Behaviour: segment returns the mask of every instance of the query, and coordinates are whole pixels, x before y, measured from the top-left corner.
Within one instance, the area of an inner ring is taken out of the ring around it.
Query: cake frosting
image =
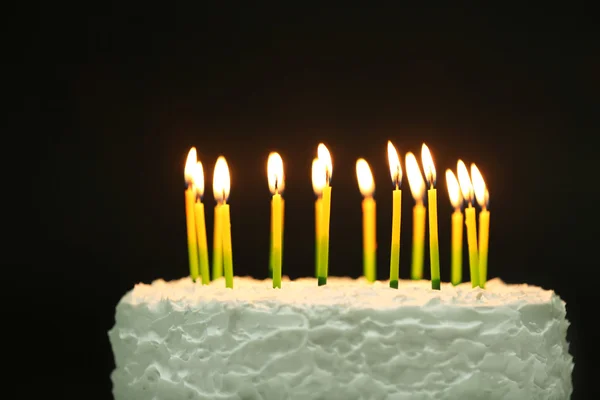
[[[566,339],[568,324],[564,303],[556,293],[536,286],[507,284],[498,279],[487,281],[486,289],[472,288],[468,282],[457,286],[443,283],[440,291],[432,290],[429,281],[401,281],[397,291],[381,280],[372,284],[363,279],[329,277],[327,285],[319,287],[314,279],[283,280],[282,289],[273,289],[271,281],[236,276],[234,289],[226,289],[222,278],[205,287],[186,278],[167,282],[159,279],[149,284],[138,284],[121,299],[116,308],[115,326],[109,331],[116,367],[111,376],[115,400],[269,399],[412,399],[569,399],[572,391],[571,375],[573,364]]]

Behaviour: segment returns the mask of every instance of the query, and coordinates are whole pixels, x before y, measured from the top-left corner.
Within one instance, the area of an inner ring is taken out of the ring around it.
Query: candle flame
[[[271,152],[268,157],[267,168],[268,182],[269,188],[272,194],[282,193],[284,188],[284,173],[283,162],[281,156],[276,152]]]
[[[188,185],[192,184],[193,178],[193,170],[197,161],[197,152],[195,147],[191,147],[191,149],[189,150],[184,169],[184,178],[187,186]]]
[[[388,155],[388,161],[390,169],[391,178],[393,183],[397,189],[401,185],[403,174],[398,154],[393,144],[389,140],[387,145]]]
[[[359,188],[361,194],[365,197],[372,197],[375,187],[373,176],[370,168],[366,160],[361,158],[356,161],[356,171]]]
[[[422,147],[421,156],[423,167],[427,181],[432,189],[435,185],[436,181],[436,171],[434,163],[432,158],[431,153],[427,145],[423,143]]]
[[[406,171],[408,178],[409,184],[413,197],[418,204],[423,201],[424,192],[425,188],[425,184],[416,158],[413,153],[409,152],[406,154],[405,165]]]
[[[230,187],[230,175],[228,165],[225,158],[223,156],[219,156],[216,162],[214,170],[213,181],[213,192],[215,199],[218,203],[225,203],[229,197]]]
[[[204,173],[202,163],[199,161],[197,161],[193,169],[192,176],[192,183],[196,190],[197,196],[200,200],[203,197],[205,184],[204,179]]]
[[[314,158],[312,164],[312,183],[314,192],[316,196],[321,196],[323,189],[326,185],[326,168],[324,162],[318,158]]]
[[[447,185],[450,201],[452,205],[455,209],[459,209],[463,200],[459,183],[455,175],[452,170],[448,169],[446,171],[446,179]]]
[[[318,146],[317,153],[318,157],[324,164],[325,168],[326,184],[329,185],[332,177],[332,159],[330,153],[327,148],[322,142]]]
[[[462,193],[464,199],[470,203],[468,204],[472,204],[473,200],[473,187],[469,173],[467,168],[465,164],[462,160],[458,160],[457,165],[457,169],[458,179]]]
[[[482,175],[477,166],[473,162],[471,165],[471,174],[473,186],[475,197],[479,205],[483,208],[487,208],[489,200],[489,193]]]

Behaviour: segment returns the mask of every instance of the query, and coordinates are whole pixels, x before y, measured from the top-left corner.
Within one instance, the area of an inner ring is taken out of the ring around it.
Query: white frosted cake
[[[283,280],[282,289],[273,289],[271,281],[236,277],[234,289],[226,289],[222,278],[205,287],[186,278],[169,282],[158,280],[150,284],[138,284],[120,300],[116,310],[116,323],[109,333],[116,364],[112,377],[115,400],[269,399],[411,399],[545,399],[569,399],[572,391],[572,358],[568,351],[565,303],[552,291],[529,285],[508,285],[497,279],[488,282],[485,290],[471,288],[468,282],[455,287],[443,283],[440,291],[431,290],[429,281],[401,281],[398,290],[389,288],[387,282],[368,283],[362,279],[329,277],[327,285],[318,287],[315,279]]]

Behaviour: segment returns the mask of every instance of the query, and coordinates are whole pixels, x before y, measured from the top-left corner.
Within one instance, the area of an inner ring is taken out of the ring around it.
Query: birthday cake
[[[314,279],[283,280],[281,289],[273,289],[271,281],[236,277],[234,289],[226,289],[222,278],[205,287],[186,278],[169,282],[157,280],[149,284],[138,284],[121,299],[116,308],[116,323],[109,333],[116,366],[111,376],[115,400],[218,399],[471,399],[569,399],[571,394],[573,361],[568,349],[565,303],[553,291],[534,286],[506,284],[496,278],[486,283],[486,289],[474,288],[467,282],[456,287],[443,283],[440,291],[432,290],[428,281],[401,281],[397,291],[381,280],[371,285],[363,279],[329,277],[327,285],[319,287]]]

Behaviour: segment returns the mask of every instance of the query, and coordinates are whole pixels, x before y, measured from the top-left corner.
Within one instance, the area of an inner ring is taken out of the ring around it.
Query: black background
[[[16,223],[4,256],[9,286],[3,294],[5,304],[14,304],[15,295],[28,312],[7,305],[12,327],[37,326],[17,330],[18,339],[26,339],[16,368],[28,372],[37,361],[21,355],[29,350],[45,354],[30,386],[62,397],[111,398],[110,373],[114,367],[107,331],[113,326],[115,304],[135,283],[183,277],[188,273],[185,231],[183,167],[189,146],[196,146],[210,183],[215,159],[225,154],[232,173],[231,205],[235,275],[267,276],[270,195],[266,180],[266,161],[269,151],[280,151],[286,168],[285,274],[295,277],[313,274],[313,199],[309,168],[319,142],[327,144],[333,158],[330,274],[357,276],[361,273],[360,198],[354,170],[356,158],[365,156],[374,171],[378,206],[379,278],[387,277],[392,187],[386,157],[386,141],[392,139],[402,156],[409,150],[418,154],[423,141],[430,146],[438,172],[442,280],[449,280],[449,220],[451,212],[443,170],[455,167],[457,159],[478,163],[490,190],[491,227],[489,273],[508,282],[536,284],[554,290],[567,302],[570,349],[575,358],[574,398],[593,398],[597,390],[591,379],[598,374],[594,303],[598,263],[593,242],[598,191],[595,180],[594,119],[600,62],[590,18],[584,10],[489,10],[482,14],[456,8],[422,11],[350,7],[339,9],[285,7],[281,9],[227,8],[167,9],[145,5],[143,9],[105,4],[77,8],[53,5],[27,9],[16,18],[7,18],[9,62],[6,97],[11,104],[4,154],[6,184],[15,190],[4,197],[17,203],[5,210],[5,221]],[[404,179],[401,277],[409,277],[412,197]],[[209,183],[204,200],[209,210],[215,204]],[[212,240],[212,212],[207,212],[208,236]]]

